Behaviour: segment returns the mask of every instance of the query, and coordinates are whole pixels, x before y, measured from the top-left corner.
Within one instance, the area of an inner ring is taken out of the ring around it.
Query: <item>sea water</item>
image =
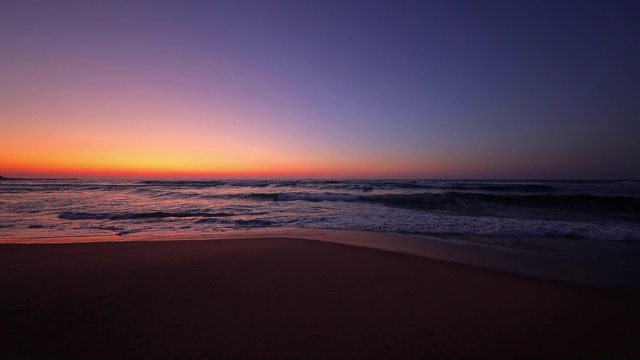
[[[0,242],[51,242],[109,238],[121,240],[236,237],[240,234],[290,234],[380,248],[559,280],[640,289],[640,181],[559,181],[381,180],[214,180],[186,181],[164,180],[4,180],[0,181]],[[360,231],[359,235],[316,231],[310,233],[310,229]]]
[[[0,180],[0,237],[56,237],[143,234],[156,235],[160,233],[185,231],[205,233],[261,228],[308,228],[354,230],[416,234],[471,235],[490,237],[567,238],[630,242],[640,242],[640,181],[523,181],[329,180],[139,181],[46,180]]]

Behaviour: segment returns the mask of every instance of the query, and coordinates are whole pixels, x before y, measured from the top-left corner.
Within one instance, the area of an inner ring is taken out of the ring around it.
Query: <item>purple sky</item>
[[[209,174],[320,177],[535,178],[640,178],[640,7],[637,2],[603,1],[232,1],[19,1],[3,1],[0,10],[0,139],[6,150],[0,157],[0,174],[18,172],[62,174],[90,173]]]

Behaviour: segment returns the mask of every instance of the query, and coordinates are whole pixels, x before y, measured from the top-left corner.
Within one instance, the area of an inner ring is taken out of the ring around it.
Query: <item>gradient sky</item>
[[[283,177],[472,178],[640,178],[640,8],[638,2],[586,1],[241,1],[4,1],[0,5],[0,174],[7,176],[165,177]]]

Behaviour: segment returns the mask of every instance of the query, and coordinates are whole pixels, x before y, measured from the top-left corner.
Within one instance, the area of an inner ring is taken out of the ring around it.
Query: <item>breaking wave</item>
[[[315,202],[330,201],[379,203],[387,206],[429,210],[448,210],[489,205],[512,206],[562,210],[601,211],[635,214],[640,214],[640,198],[636,197],[584,195],[502,195],[478,193],[456,192],[433,193],[394,194],[372,195],[355,195],[347,193],[327,193],[254,193],[239,195],[237,196],[255,200],[278,201],[306,201]]]
[[[98,213],[76,212],[64,212],[57,216],[61,219],[72,220],[118,220],[141,219],[181,218],[197,217],[200,218],[210,218],[234,216],[234,214],[226,213],[191,212],[180,212],[176,213],[157,211],[159,212],[131,213]]]

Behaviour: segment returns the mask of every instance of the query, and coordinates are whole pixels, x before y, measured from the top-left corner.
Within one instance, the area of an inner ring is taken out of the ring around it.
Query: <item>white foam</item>
[[[356,211],[331,217],[300,219],[301,224],[306,227],[329,228],[333,229],[432,234],[451,234],[474,235],[496,237],[566,237],[616,241],[640,241],[640,224],[598,224],[582,222],[539,220],[532,220],[492,217],[476,217],[457,215],[446,215],[401,209],[390,209],[382,207],[368,207],[367,211]]]

